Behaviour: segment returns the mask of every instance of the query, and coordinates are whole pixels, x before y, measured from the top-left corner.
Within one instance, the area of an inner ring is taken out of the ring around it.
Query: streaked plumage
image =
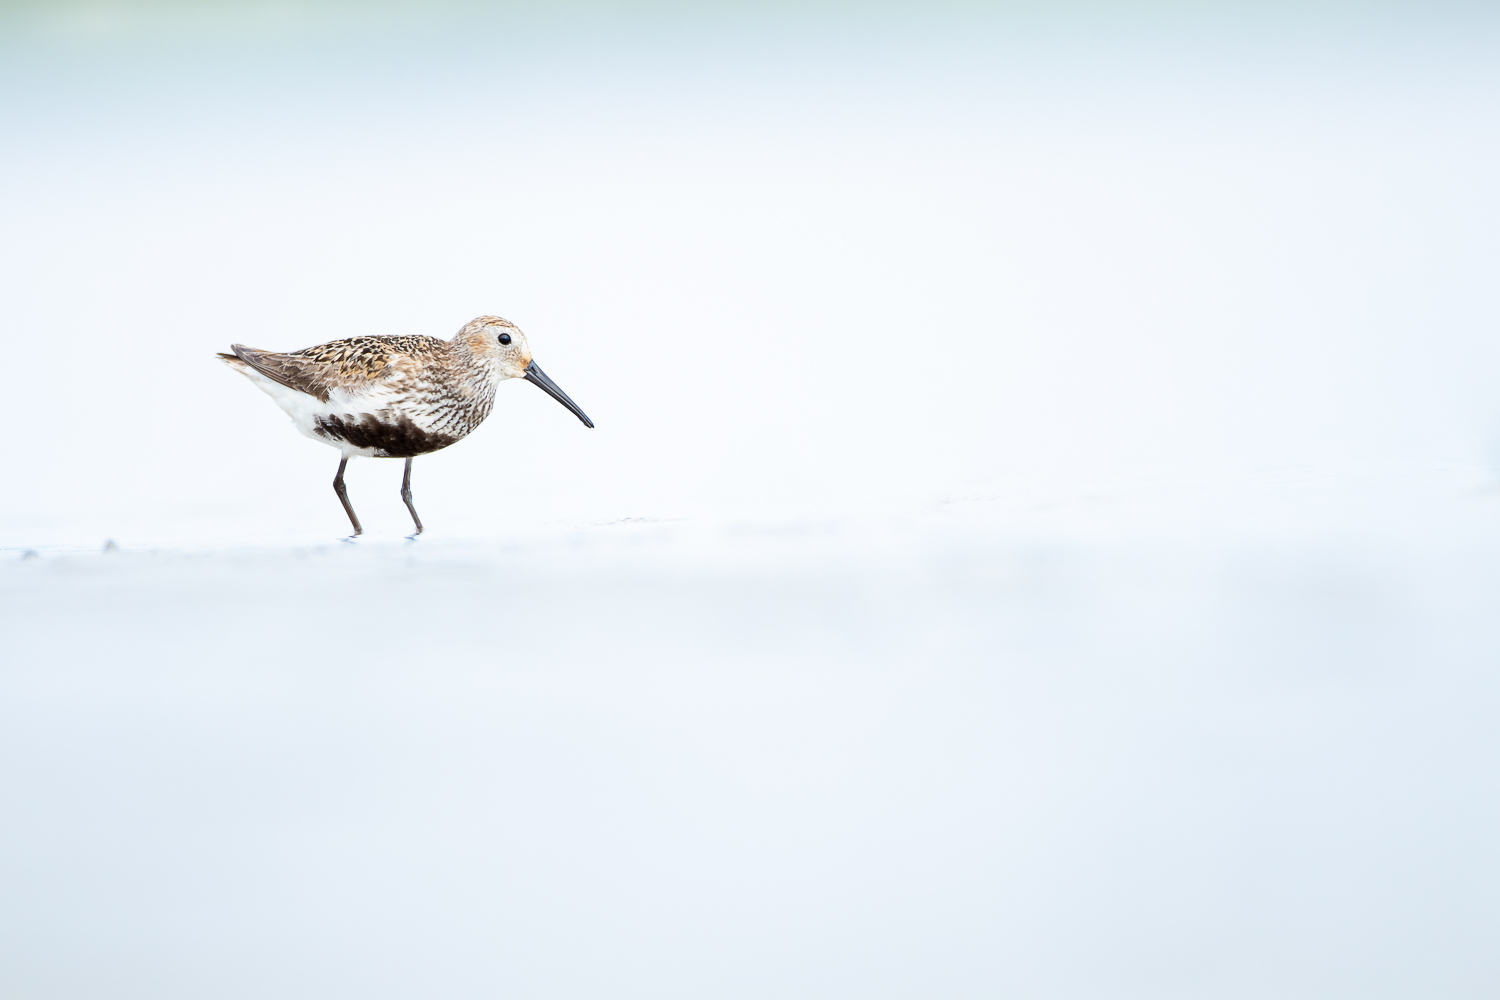
[[[480,316],[466,325],[451,341],[423,336],[360,336],[342,339],[293,352],[279,353],[232,345],[233,353],[218,355],[231,367],[247,376],[289,414],[302,434],[339,449],[343,458],[334,484],[357,535],[362,530],[343,489],[343,470],[351,457],[404,458],[407,464],[403,494],[419,534],[423,528],[410,501],[410,459],[448,447],[474,430],[490,414],[497,385],[507,378],[522,378],[537,384],[592,427],[590,419],[533,363],[526,338],[514,324],[495,316]]]

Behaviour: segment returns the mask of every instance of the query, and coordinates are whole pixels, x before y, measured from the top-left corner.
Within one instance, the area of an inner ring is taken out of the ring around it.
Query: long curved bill
[[[589,428],[593,428],[594,424],[582,410],[532,361],[528,365],[524,372],[524,379],[538,386],[572,412]]]

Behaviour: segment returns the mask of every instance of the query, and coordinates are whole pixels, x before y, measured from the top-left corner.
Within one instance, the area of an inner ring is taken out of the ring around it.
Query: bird
[[[593,421],[534,363],[526,337],[516,325],[498,316],[484,315],[469,321],[450,341],[428,336],[353,336],[284,354],[235,345],[216,356],[268,394],[305,436],[339,449],[341,456],[333,487],[353,528],[350,540],[362,534],[363,528],[348,498],[343,473],[353,457],[405,459],[401,496],[414,522],[413,539],[425,530],[411,498],[412,459],[449,447],[477,428],[491,412],[498,384],[517,377],[540,387],[592,429]]]

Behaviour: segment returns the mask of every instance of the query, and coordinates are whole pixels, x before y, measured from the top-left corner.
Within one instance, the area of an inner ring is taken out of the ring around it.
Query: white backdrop
[[[1498,417],[1487,382],[1494,360],[1495,85],[1487,34],[1461,19],[1303,15],[1299,18],[1003,17],[674,10],[561,15],[296,6],[221,10],[218,17],[153,6],[11,13],[5,64],[4,322],[13,377],[0,404],[14,427],[0,535],[5,544],[325,536],[342,528],[329,488],[335,453],[298,438],[271,404],[211,358],[231,341],[288,350],[355,332],[450,334],[475,314],[499,312],[529,331],[539,363],[597,419],[591,434],[530,386],[506,386],[495,418],[469,442],[417,464],[417,486],[434,533],[470,537],[542,522],[890,509],[1028,477],[1091,483],[1179,469],[1195,476],[1339,463],[1484,465]],[[401,530],[396,463],[355,463],[355,494],[379,531]]]

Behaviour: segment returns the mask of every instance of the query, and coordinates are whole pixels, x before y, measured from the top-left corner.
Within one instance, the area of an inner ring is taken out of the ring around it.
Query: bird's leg
[[[423,526],[413,504],[410,482],[413,458],[406,458],[401,492],[401,496],[414,521],[415,529],[412,538],[423,533]]]
[[[333,482],[333,486],[353,527],[352,537],[362,534],[362,527],[349,501],[344,481],[344,473],[348,460],[347,456],[341,459],[336,476]]]

